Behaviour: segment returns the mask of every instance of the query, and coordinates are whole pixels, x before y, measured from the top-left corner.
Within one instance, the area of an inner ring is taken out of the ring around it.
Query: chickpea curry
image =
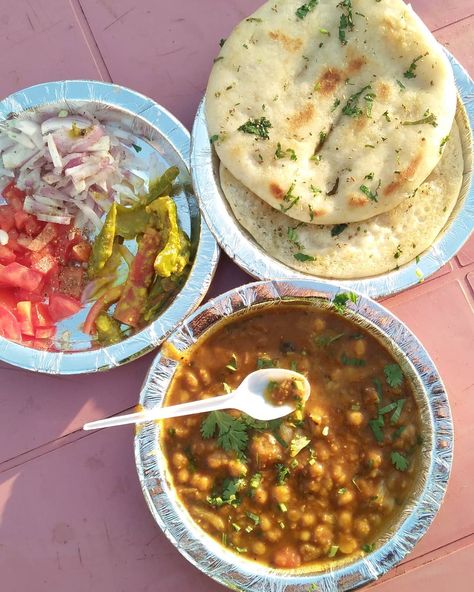
[[[236,411],[210,413],[164,421],[162,440],[172,482],[180,499],[196,523],[211,536],[236,553],[268,566],[285,569],[297,568],[309,564],[326,564],[371,552],[379,539],[396,520],[412,491],[419,464],[421,437],[419,411],[409,382],[392,356],[376,338],[346,318],[333,312],[298,303],[282,303],[232,318],[218,325],[183,356],[167,395],[166,404],[175,404],[233,391],[250,372],[260,368],[277,367],[292,369],[306,376],[311,383],[311,394],[304,406],[297,403],[295,412],[280,420],[259,421]],[[294,384],[279,385],[268,390],[277,405],[298,395],[298,387]]]

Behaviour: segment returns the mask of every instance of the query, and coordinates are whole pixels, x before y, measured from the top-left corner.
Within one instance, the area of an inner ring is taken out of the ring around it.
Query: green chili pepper
[[[89,277],[93,277],[96,275],[102,270],[112,254],[114,243],[116,224],[116,215],[117,213],[115,201],[108,212],[103,226],[96,238],[93,245],[88,267]]]
[[[117,206],[116,234],[127,240],[132,240],[139,234],[143,233],[149,223],[150,217],[149,213],[147,213],[144,205],[140,204],[132,207],[127,207],[120,205]]]
[[[149,192],[145,199],[145,204],[148,205],[157,198],[163,196],[171,196],[173,189],[173,183],[179,174],[179,169],[175,166],[169,168],[158,178],[150,182],[149,188]]]
[[[120,327],[120,323],[106,313],[100,313],[95,320],[95,324],[98,340],[101,344],[108,345],[120,342],[123,337]]]
[[[170,277],[171,275],[180,274],[189,262],[190,256],[190,246],[188,238],[180,228],[178,223],[176,205],[174,201],[169,197],[160,197],[154,201],[147,207],[147,211],[156,215],[152,218],[156,226],[162,231],[166,238],[165,243],[162,249],[156,257],[154,265],[155,271],[160,277]]]

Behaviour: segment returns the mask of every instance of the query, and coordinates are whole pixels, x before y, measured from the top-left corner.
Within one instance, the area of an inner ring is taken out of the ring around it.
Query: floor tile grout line
[[[113,82],[113,80],[109,70],[87,18],[80,0],[69,0],[72,10],[83,35],[96,66],[103,80]]]
[[[474,12],[470,14],[465,16],[452,22],[432,30],[433,34],[440,31],[445,29],[453,25],[457,24],[466,20],[474,16]]]

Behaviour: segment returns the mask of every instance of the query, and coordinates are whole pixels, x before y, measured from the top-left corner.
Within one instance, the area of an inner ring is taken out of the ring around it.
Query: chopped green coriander
[[[224,391],[226,394],[230,394],[231,393],[233,389],[225,382],[223,382],[223,387]]]
[[[337,492],[338,495],[341,495],[346,493],[347,492],[347,488],[340,488]]]
[[[290,456],[293,458],[297,456],[304,448],[310,444],[310,439],[305,436],[300,435],[296,435],[291,441],[290,446]]]
[[[233,529],[237,532],[238,532],[242,529],[241,528],[237,523],[232,523],[231,525]]]
[[[298,235],[295,227],[288,227],[287,230],[287,237],[289,241],[293,243],[299,247],[300,246],[298,240]]]
[[[429,110],[427,110],[424,117],[418,120],[414,121],[408,121],[402,122],[402,125],[406,126],[417,125],[428,124],[434,126],[432,127],[437,127],[438,123],[437,122],[437,117],[434,113],[430,113]]]
[[[251,119],[239,127],[237,131],[242,131],[242,132],[255,135],[262,139],[269,139],[269,129],[273,127],[271,123],[266,117],[262,117],[258,119]]]
[[[331,113],[332,112],[339,106],[341,102],[339,98],[336,98],[331,109]]]
[[[407,399],[399,399],[396,403],[396,407],[394,413],[392,414],[390,422],[393,425],[397,424],[399,420],[405,404],[406,400]]]
[[[345,309],[348,302],[350,301],[357,304],[358,297],[356,293],[350,292],[344,292],[338,294],[333,298],[332,303],[335,309],[340,313],[344,312]]]
[[[307,0],[309,1],[305,3],[298,8],[295,13],[297,17],[299,20],[303,20],[308,14],[309,13],[315,9],[319,2],[319,0]]]
[[[296,260],[302,262],[304,262],[315,261],[315,257],[302,253],[297,253],[293,255]]]
[[[293,182],[285,195],[284,194],[283,201],[289,203],[289,205],[285,207],[282,203],[280,206],[281,211],[285,213],[290,209],[299,201],[300,197],[301,196],[296,196],[292,193],[295,186],[295,182],[294,184]]]
[[[315,186],[311,184],[310,187],[310,191],[315,195],[322,193],[322,190],[320,188],[316,187]]]
[[[276,465],[277,473],[277,485],[283,485],[286,481],[290,475],[290,471],[289,468],[282,464],[278,464]]]
[[[397,388],[401,386],[403,382],[404,378],[402,370],[398,364],[389,364],[384,367],[384,372],[386,380],[389,386],[393,388]]]
[[[275,152],[275,159],[280,159],[289,156],[290,160],[296,161],[297,160],[297,156],[294,150],[290,148],[283,150],[280,143],[277,143],[277,148]]]
[[[449,135],[448,135],[444,137],[443,137],[440,144],[439,150],[439,154],[441,155],[443,150],[443,148],[448,141],[449,139]]]
[[[392,441],[394,441],[398,439],[404,431],[406,428],[406,426],[402,426],[404,425],[400,426],[393,432],[393,433],[391,437]]]
[[[250,478],[249,485],[251,489],[257,489],[260,485],[262,481],[262,474],[260,473],[256,473]]]
[[[345,106],[343,107],[342,112],[344,114],[351,117],[358,117],[362,115],[363,111],[358,106],[358,102],[363,93],[367,90],[371,89],[371,85],[367,85],[359,91],[350,96]],[[367,93],[364,97],[367,103],[372,103],[375,96],[375,93]]]
[[[375,544],[373,543],[371,544],[364,544],[362,548],[362,551],[366,552],[364,553],[369,553],[373,552],[375,548]]]
[[[215,142],[219,140],[219,135],[215,134],[210,137],[210,143],[211,145],[215,143]]]
[[[215,411],[210,413],[202,422],[201,427],[201,434],[204,440],[214,437],[217,429],[217,444],[226,451],[235,451],[238,455],[242,457],[247,446],[248,442],[247,426],[243,422],[227,413],[220,411]]]
[[[226,369],[231,370],[229,371],[235,372],[237,369],[237,358],[235,354],[232,354],[231,359],[227,365],[226,364]]]
[[[402,254],[402,251],[400,243],[397,247],[396,252],[395,250],[394,257],[395,259],[399,259]]]
[[[349,357],[344,353],[342,353],[340,360],[343,365],[355,367],[362,367],[366,365],[366,361],[364,359]]]
[[[348,224],[344,223],[339,224],[335,225],[334,225],[331,230],[331,236],[334,237],[339,235],[340,234],[347,228]]]
[[[331,558],[335,557],[339,549],[339,546],[335,545],[331,545],[331,546],[328,553],[328,557]]]
[[[274,368],[278,365],[275,361],[270,359],[271,358],[264,357],[260,357],[258,358],[257,359],[257,369]]]
[[[342,45],[347,45],[347,39],[346,35],[348,31],[352,31],[354,27],[352,9],[352,5],[351,0],[344,0],[337,5],[337,6],[342,8],[343,13],[340,17],[339,26],[339,39]]]
[[[258,526],[260,522],[260,517],[254,513],[252,512],[246,512],[246,516],[255,523],[256,526]]]
[[[375,192],[370,190],[367,186],[363,184],[359,188],[359,190],[367,196],[371,201],[378,202],[378,191],[380,187],[381,183],[381,180],[379,180],[379,184],[375,190]]]
[[[318,335],[313,337],[314,344],[318,347],[326,347],[330,345],[341,338],[344,337],[345,333],[341,333],[332,336],[326,335]]]
[[[404,472],[408,469],[409,463],[408,459],[402,454],[396,451],[392,451],[391,454],[391,459],[392,463],[396,470]]]
[[[226,478],[222,484],[222,491],[219,495],[215,492],[210,496],[207,497],[207,502],[214,507],[220,507],[224,505],[229,505],[236,508],[240,503],[239,491],[245,486],[245,481],[240,478]]]
[[[388,111],[385,111],[382,115],[384,116],[387,122],[391,122],[391,119],[389,115]]]
[[[278,508],[279,508],[281,512],[287,512],[287,506],[283,503],[278,503]]]
[[[397,79],[396,81],[401,90],[405,90],[406,88],[406,87],[401,81]]]
[[[374,173],[372,172],[368,173],[370,174],[365,175],[364,179],[371,180],[375,179],[374,178]]]
[[[428,52],[423,55],[420,55],[413,60],[408,69],[404,73],[404,77],[408,79],[415,78],[416,78],[415,69],[416,71],[417,66],[417,62],[428,55]]]
[[[380,443],[384,441],[384,435],[383,431],[384,427],[384,421],[383,416],[379,416],[375,419],[369,420],[369,426],[371,429],[377,442]]]
[[[290,369],[293,371],[297,372],[298,370],[297,362],[295,360],[291,360],[290,365]]]
[[[132,146],[137,153],[141,152],[142,148],[141,146],[140,148],[140,146],[136,144],[132,144]]]

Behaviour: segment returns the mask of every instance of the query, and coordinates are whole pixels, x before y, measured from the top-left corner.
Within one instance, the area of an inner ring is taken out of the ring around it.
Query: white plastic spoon
[[[296,372],[284,369],[271,368],[254,371],[245,378],[236,390],[228,394],[182,404],[145,410],[141,412],[113,417],[88,423],[83,426],[84,431],[122,425],[133,424],[219,410],[234,409],[241,411],[258,420],[271,420],[286,416],[295,411],[296,403],[292,401],[281,405],[274,404],[265,396],[270,382],[280,383],[286,380],[297,379],[303,387],[302,399],[304,403],[308,399],[310,392],[310,384],[304,376]]]

